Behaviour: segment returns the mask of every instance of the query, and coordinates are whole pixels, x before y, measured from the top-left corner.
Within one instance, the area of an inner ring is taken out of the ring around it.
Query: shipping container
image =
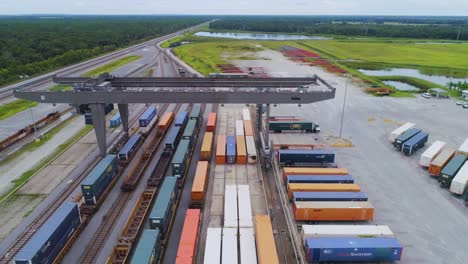
[[[302,225],[301,236],[305,245],[305,239],[316,238],[321,238],[352,237],[364,238],[379,237],[394,237],[394,234],[388,226],[384,225]]]
[[[85,114],[84,112],[85,124],[88,125],[93,125],[92,113],[90,112],[86,112]],[[104,114],[107,115],[114,110],[114,105],[112,104],[106,104],[104,110]],[[87,111],[90,111],[89,107]],[[81,111],[80,113],[82,113]]]
[[[115,128],[121,125],[122,121],[121,118],[120,113],[116,113],[110,120],[110,126],[111,128]]]
[[[293,209],[296,221],[372,221],[374,214],[374,208],[370,202],[348,201],[341,202],[331,201],[298,201],[293,203]]]
[[[207,161],[211,160],[212,151],[213,145],[213,132],[206,132],[204,136],[202,144],[201,151],[200,159],[203,160],[207,160]]]
[[[256,252],[255,243],[254,231],[252,227],[244,228],[240,227],[242,228],[239,228],[239,241],[240,249],[239,247],[240,255],[240,263],[255,264],[257,263],[257,256]]]
[[[250,112],[248,108],[243,108],[243,120],[248,121],[252,120],[251,119]]]
[[[168,129],[172,122],[174,118],[174,113],[172,112],[166,112],[161,118],[157,125],[157,130],[160,131],[165,131]]]
[[[416,125],[413,123],[408,122],[391,132],[389,139],[392,144],[394,143],[396,138],[401,135],[408,130],[414,127]]]
[[[253,227],[252,215],[251,200],[250,194],[249,185],[238,185],[237,187],[238,206],[238,211],[239,227]]]
[[[219,135],[217,136],[216,151],[216,164],[225,164],[226,162],[226,136],[224,135]]]
[[[450,160],[451,160],[455,153],[455,150],[450,148],[444,148],[439,155],[437,155],[435,159],[431,162],[429,167],[428,169],[428,173],[434,176],[439,176],[442,170]]]
[[[249,163],[256,163],[257,161],[257,154],[255,142],[253,136],[247,136],[245,137],[246,141],[247,157],[248,164]]]
[[[75,234],[81,223],[80,211],[77,204],[70,202],[64,202],[37,231],[14,258],[16,264],[50,263],[53,263],[67,244]]]
[[[367,195],[363,192],[294,192],[292,201],[368,201]]]
[[[457,174],[458,172],[462,167],[466,160],[466,157],[462,155],[458,154],[452,158],[442,170],[440,174],[440,176],[438,180],[442,187],[446,187],[446,188],[450,187],[451,183],[453,179]]]
[[[450,192],[454,193],[455,194],[462,195],[466,189],[468,185],[468,162],[465,162],[464,164],[453,179],[450,186]]]
[[[189,145],[190,144],[189,140],[183,139],[182,139],[179,144],[171,162],[172,174],[174,176],[184,178],[187,167],[188,169],[189,159],[189,150],[190,152]]]
[[[279,261],[276,249],[270,217],[269,215],[255,215],[255,230],[257,254],[257,259],[259,264],[279,264]]]
[[[175,150],[180,139],[182,134],[181,133],[181,127],[177,127],[175,126],[170,129],[165,138],[165,149],[168,150]]]
[[[237,228],[233,228],[225,227],[223,228],[222,243],[222,264],[238,264],[238,244],[237,246],[238,237]]]
[[[359,185],[355,184],[338,184],[332,183],[328,184],[314,183],[291,183],[287,185],[287,188],[289,199],[293,199],[293,193],[296,192],[361,192]]]
[[[194,263],[198,241],[198,235],[200,220],[201,213],[199,209],[187,209],[183,226],[175,263],[177,264],[190,263]]]
[[[286,167],[284,168],[283,169],[283,180],[286,181],[286,177],[290,175],[348,175],[349,173],[347,169],[343,168],[294,168]]]
[[[457,153],[457,154],[461,154],[465,156],[466,157],[468,157],[468,138],[467,138],[462,145],[458,148]]]
[[[190,113],[190,119],[199,121],[201,117],[201,104],[194,104]]]
[[[191,205],[194,206],[198,207],[204,204],[204,202],[206,190],[208,179],[209,163],[206,161],[199,161],[196,170],[194,180],[192,187],[191,196]]]
[[[206,131],[208,132],[212,132],[214,133],[216,129],[217,115],[215,112],[211,112],[208,116],[207,127]]]
[[[189,148],[192,149],[195,144],[195,142],[197,135],[197,120],[192,119],[188,121],[186,126],[182,135],[182,139],[190,140],[189,141]]]
[[[278,156],[280,165],[284,165],[288,166],[302,164],[314,164],[335,163],[335,152],[330,150],[312,150],[290,149],[280,149],[278,152]]]
[[[205,247],[204,254],[205,252],[203,264],[214,264],[218,263],[219,264],[221,261],[221,246],[222,234],[222,230],[223,229],[219,228],[208,227],[207,230],[206,242]]]
[[[242,136],[246,135],[244,133],[244,127],[243,120],[235,120],[235,131],[236,131],[235,135],[238,136]]]
[[[85,121],[85,125],[93,125],[93,123],[92,114],[90,113],[85,113],[84,116]]]
[[[151,130],[153,126],[156,122],[158,118],[157,117],[157,112],[156,107],[150,105],[140,117],[139,120],[140,132],[144,134],[146,134]]]
[[[297,176],[293,175],[291,176],[287,176],[287,184],[292,183],[354,183],[354,178],[350,175],[325,175],[327,176],[319,175],[303,175]]]
[[[425,167],[429,167],[432,160],[434,160],[437,155],[440,154],[444,147],[445,147],[446,143],[442,141],[435,141],[421,156],[419,163],[421,166]]]
[[[402,150],[403,144],[417,134],[421,132],[421,129],[413,128],[411,128],[396,138],[394,142],[394,147],[395,147],[400,151]]]
[[[320,128],[318,124],[313,122],[301,121],[288,121],[290,122],[282,121],[270,121],[269,124],[269,129],[270,131],[274,131],[276,133],[280,133],[283,131],[297,131],[311,133],[313,132],[316,133],[320,132]]]
[[[128,140],[122,149],[119,151],[118,156],[119,162],[124,163],[128,163],[135,151],[142,141],[142,138],[140,134],[136,134],[131,137]]]
[[[236,185],[226,185],[225,189],[224,198],[224,218],[223,225],[224,227],[228,227],[237,228],[238,226],[238,209],[237,211],[238,206],[237,199],[237,189]]]
[[[227,136],[226,141],[226,163],[229,164],[235,164],[236,162],[236,140],[235,136]]]
[[[165,239],[167,233],[170,227],[175,210],[177,202],[178,194],[177,177],[170,176],[166,176],[159,190],[159,192],[155,201],[152,208],[149,219],[149,224],[151,229],[159,229],[161,233],[161,238]]]
[[[252,136],[254,135],[253,130],[252,124],[250,120],[245,120],[247,121],[243,121],[244,127],[244,132],[246,137],[248,136]]]
[[[421,132],[416,135],[407,141],[403,144],[402,152],[407,156],[411,156],[414,153],[419,149],[423,147],[428,140],[429,136],[429,134],[422,132]]]
[[[175,119],[175,126],[180,127],[185,127],[185,125],[188,119],[189,115],[190,114],[186,111],[183,111],[178,114]]]
[[[81,188],[86,205],[96,205],[99,200],[110,184],[118,172],[118,164],[116,155],[107,155],[98,163],[83,181],[81,184]]]
[[[353,238],[346,237],[342,238],[312,238],[306,240],[306,251],[308,262],[365,262],[363,261],[370,262],[393,261],[400,260],[403,248],[397,239],[393,238]]]
[[[145,229],[142,233],[130,262],[132,264],[153,264],[158,263],[161,255],[160,234],[160,229],[151,230],[153,229]]]
[[[245,141],[245,137],[243,136],[236,136],[237,158],[237,163],[240,164],[247,164],[247,153]]]

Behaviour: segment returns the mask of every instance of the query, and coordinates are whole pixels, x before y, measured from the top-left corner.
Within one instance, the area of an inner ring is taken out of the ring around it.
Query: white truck
[[[462,145],[461,145],[457,151],[457,154],[461,154],[465,156],[466,157],[468,157],[468,139],[466,139]]]
[[[408,122],[393,131],[391,133],[389,137],[389,141],[393,144],[396,138],[408,130],[414,127],[416,125],[413,123]]]
[[[454,193],[455,194],[462,195],[467,187],[468,185],[468,162],[465,162],[461,169],[458,172],[452,181],[451,185],[450,186],[450,192]]]
[[[440,153],[443,149],[445,147],[446,143],[442,141],[435,141],[421,156],[419,163],[421,166],[425,167],[429,167],[431,162],[436,156],[440,154]]]

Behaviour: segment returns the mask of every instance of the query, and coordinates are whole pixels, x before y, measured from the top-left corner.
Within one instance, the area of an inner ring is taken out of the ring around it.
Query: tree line
[[[196,16],[124,16],[105,17],[83,16],[66,16],[62,17],[0,17],[0,70],[0,86],[19,80],[23,75],[33,76],[53,70],[91,58],[126,46],[171,33],[208,20],[208,17]]]

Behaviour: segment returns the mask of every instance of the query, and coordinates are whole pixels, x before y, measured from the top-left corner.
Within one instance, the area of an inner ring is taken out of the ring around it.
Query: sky
[[[0,0],[0,15],[29,14],[107,14],[111,15],[120,14],[208,14],[227,15],[231,14],[250,15],[332,15],[414,15],[463,16],[468,15],[468,0],[344,0]]]

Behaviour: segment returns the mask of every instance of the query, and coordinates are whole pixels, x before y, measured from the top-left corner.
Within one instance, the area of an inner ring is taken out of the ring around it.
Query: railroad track
[[[32,222],[23,234],[22,233],[15,242],[5,254],[1,256],[0,260],[0,264],[10,264],[14,257],[24,246],[33,236],[36,232],[50,217],[56,210],[59,207],[71,196],[74,191],[81,183],[84,179],[94,167],[98,164],[101,159],[100,158],[92,161],[88,168],[84,171],[61,193],[59,197]],[[139,113],[135,117],[130,124],[130,127],[134,125],[138,119],[139,116],[143,113],[145,109]],[[112,146],[116,142],[117,142],[120,137],[121,136],[117,136],[108,144],[108,148]]]

